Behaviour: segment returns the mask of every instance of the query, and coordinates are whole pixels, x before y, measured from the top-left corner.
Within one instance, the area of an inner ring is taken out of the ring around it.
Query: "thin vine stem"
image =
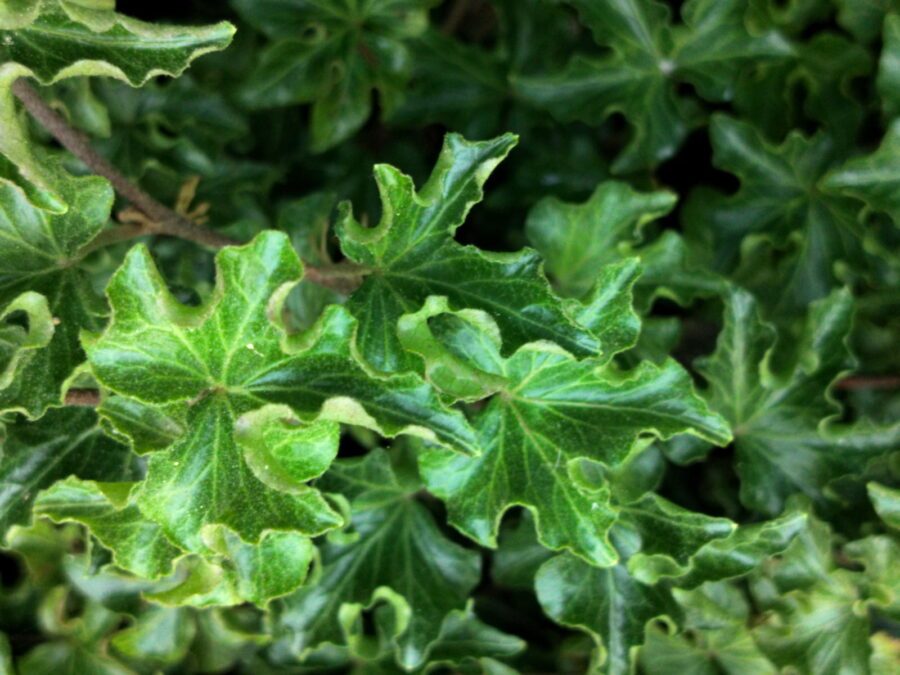
[[[158,201],[132,182],[92,147],[86,135],[70,126],[64,118],[47,104],[35,88],[25,78],[20,78],[12,86],[12,91],[28,111],[59,143],[82,161],[91,171],[108,179],[116,191],[150,219],[143,227],[143,234],[157,234],[173,236],[213,248],[219,248],[239,242],[205,227],[199,226]]]
[[[147,218],[140,225],[128,224],[102,232],[85,250],[86,254],[109,245],[148,235],[166,235],[193,242],[211,248],[220,248],[240,242],[195,223],[186,217],[161,203],[130,180],[92,147],[86,135],[69,125],[65,119],[45,102],[38,91],[23,77],[12,84],[12,91],[26,109],[59,143],[80,160],[93,172],[109,180],[116,192]],[[317,267],[306,264],[305,279],[343,294],[348,294],[358,287],[365,270],[349,264],[341,263],[324,267]]]

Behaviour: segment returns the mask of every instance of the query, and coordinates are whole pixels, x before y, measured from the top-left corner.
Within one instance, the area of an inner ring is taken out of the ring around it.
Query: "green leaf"
[[[799,126],[808,126],[811,119],[819,123],[842,152],[852,148],[860,128],[865,119],[867,101],[853,84],[872,75],[874,61],[869,51],[857,42],[836,33],[816,31],[808,41],[794,45],[795,59],[750,69],[743,73],[735,88],[734,107],[744,116],[744,121],[752,123],[770,139],[780,139]],[[772,96],[759,96],[760,91],[774,92]]]
[[[301,0],[232,0],[231,4],[247,22],[273,40],[262,52],[258,64],[242,89],[242,98],[246,105],[256,108],[312,103],[310,131],[314,151],[325,151],[356,133],[371,115],[373,94],[377,91],[384,109],[389,112],[396,104],[409,74],[411,57],[407,43],[426,29],[428,9],[436,0],[378,0],[361,4],[352,0],[324,3]]]
[[[482,310],[463,310],[453,313],[446,297],[430,296],[419,312],[401,316],[397,329],[400,342],[405,349],[422,357],[426,379],[445,395],[455,400],[476,401],[487,397],[503,388],[506,380],[499,374],[502,369],[501,338],[496,323]]]
[[[113,553],[113,559],[116,565],[141,577],[156,578],[170,574],[175,561],[183,552],[169,542],[157,524],[146,520],[135,505],[129,502],[129,493],[133,490],[134,483],[100,483],[71,477],[53,485],[39,495],[34,505],[35,515],[48,517],[55,522],[76,522],[86,526],[101,543]]]
[[[900,150],[900,121],[895,121],[891,125],[877,150],[867,156],[850,160],[828,175],[822,186],[833,191],[854,197],[863,201],[872,209],[885,212],[894,220],[895,224],[900,224],[900,200],[897,196],[897,189],[900,184],[900,162],[897,158]]]
[[[900,426],[881,428],[866,423],[840,424],[830,421],[840,411],[826,391],[853,363],[845,343],[852,321],[853,299],[847,291],[838,291],[812,305],[802,334],[798,338],[787,368],[773,372],[772,361],[782,355],[773,349],[774,335],[772,328],[761,321],[756,303],[749,293],[735,289],[728,295],[723,328],[714,354],[698,363],[698,369],[708,382],[707,398],[711,408],[726,417],[733,429],[737,472],[741,481],[740,497],[743,504],[754,511],[773,516],[780,513],[788,496],[801,491],[820,504],[828,503],[825,488],[832,479],[858,470],[870,459],[893,450],[900,438]]]
[[[226,48],[234,33],[234,28],[226,22],[203,27],[179,27],[147,24],[116,13],[108,9],[85,9],[76,3],[59,0],[33,2],[27,14],[0,14],[0,117],[5,132],[0,140],[0,153],[18,167],[19,173],[12,181],[24,187],[33,203],[58,213],[64,213],[70,204],[55,184],[61,172],[45,161],[44,153],[29,145],[26,132],[16,115],[15,100],[10,88],[19,77],[32,77],[46,85],[75,76],[105,76],[122,80],[137,87],[156,75],[179,76],[199,55]]]
[[[633,650],[643,642],[645,627],[648,622],[661,617],[680,618],[680,610],[669,592],[661,587],[642,584],[632,577],[622,564],[604,569],[593,567],[571,555],[563,555],[554,558],[543,565],[537,574],[536,587],[538,599],[545,613],[558,623],[585,631],[594,641],[598,650],[597,665],[603,665],[610,674],[629,673]]]
[[[442,624],[450,611],[466,607],[466,598],[479,579],[480,561],[478,554],[453,543],[441,533],[427,509],[412,496],[418,485],[407,486],[397,477],[384,451],[376,450],[359,460],[344,460],[336,463],[322,481],[321,488],[340,492],[350,499],[352,508],[351,536],[336,538],[321,547],[322,567],[319,578],[311,585],[286,599],[278,615],[278,631],[300,659],[323,643],[348,644],[354,649],[365,651],[365,640],[361,632],[362,612],[373,607],[377,617],[382,603],[393,613],[392,632],[386,636],[396,647],[396,657],[402,667],[409,669],[419,666],[426,657],[429,646],[440,636]]]
[[[754,571],[769,558],[785,550],[806,525],[806,516],[801,512],[789,512],[775,519],[756,524],[741,525],[730,537],[710,541],[695,552],[691,558],[689,571],[674,582],[683,588],[695,588],[701,584],[707,582],[744,576]]]
[[[412,75],[399,108],[391,114],[390,120],[393,124],[418,125],[425,123],[440,123],[468,137],[483,137],[494,133],[503,126],[504,105],[512,95],[507,80],[507,65],[498,53],[465,43],[434,30],[430,30],[411,43],[412,55]]]
[[[139,454],[165,449],[179,438],[184,432],[183,420],[177,419],[156,407],[136,400],[120,396],[112,395],[104,398],[96,410],[108,434],[131,444],[133,450]]]
[[[187,307],[174,301],[144,247],[135,247],[107,287],[114,318],[104,333],[87,346],[91,365],[100,382],[117,393],[155,404],[181,403],[187,431],[172,446],[151,456],[147,476],[135,498],[143,513],[162,525],[168,536],[186,549],[202,552],[201,529],[208,524],[224,524],[251,542],[267,529],[292,530],[318,535],[341,522],[317,492],[300,486],[289,494],[282,491],[285,480],[301,483],[324,470],[335,451],[337,422],[360,425],[386,435],[411,433],[465,452],[476,449],[475,437],[460,414],[444,409],[428,386],[412,374],[383,378],[370,376],[352,355],[355,323],[340,307],[332,306],[310,332],[290,341],[269,317],[277,317],[285,294],[302,273],[302,266],[282,233],[266,232],[245,247],[224,249],[217,257],[218,285],[214,296],[204,307]],[[290,453],[321,446],[326,453],[312,473],[289,457]],[[239,420],[242,415],[269,403],[288,407],[296,417],[288,418],[272,410]],[[236,422],[241,428],[241,447],[233,433]],[[275,458],[281,466],[264,468],[269,458]],[[285,477],[293,469],[308,473]]]
[[[858,40],[865,43],[871,43],[880,35],[882,26],[888,13],[900,11],[900,2],[896,0],[835,0],[838,10],[837,20],[839,24],[849,32]]]
[[[113,651],[128,662],[135,662],[146,667],[161,668],[178,664],[187,654],[196,633],[196,625],[191,615],[185,609],[154,608],[141,614],[131,625],[115,634],[110,641]]]
[[[730,99],[735,78],[744,63],[788,56],[792,51],[784,39],[772,32],[756,36],[749,33],[744,24],[745,3],[735,0],[689,0],[681,9],[682,24],[672,25],[668,7],[654,0],[621,3],[614,0],[568,0],[578,11],[582,21],[590,28],[598,44],[610,50],[611,54],[604,58],[576,55],[563,72],[554,75],[520,78],[518,88],[525,99],[548,110],[558,118],[597,122],[616,112],[622,112],[633,128],[632,138],[613,164],[613,172],[625,173],[655,165],[673,156],[692,128],[700,121],[697,102],[677,94],[678,83],[690,83],[705,100],[722,101]]]
[[[7,312],[26,311],[29,315],[31,329],[40,331],[19,361],[16,376],[0,390],[0,409],[21,411],[32,417],[39,417],[52,405],[60,405],[62,384],[85,358],[78,341],[79,330],[99,328],[104,305],[92,288],[88,277],[78,266],[84,249],[106,225],[112,204],[112,191],[107,182],[99,178],[86,178],[66,182],[60,191],[72,208],[63,215],[55,215],[32,206],[23,192],[9,182],[0,180],[0,287],[0,305],[7,304]],[[47,302],[39,308],[35,303],[34,293],[43,295]],[[14,299],[26,292],[30,300]],[[46,325],[46,312],[51,313],[50,326]]]
[[[19,25],[6,21],[0,22],[0,59],[7,64],[18,64],[20,75],[28,73],[45,84],[76,75],[103,75],[122,80],[139,87],[154,75],[165,74],[175,77],[181,74],[195,58],[206,53],[223,49],[230,43],[235,29],[227,22],[201,27],[183,27],[148,24],[108,10],[82,10],[75,3],[56,0],[34,2],[36,10],[26,23]]]
[[[439,638],[429,653],[429,669],[440,665],[455,666],[458,671],[502,675],[507,673],[499,667],[495,670],[491,670],[493,658],[509,658],[525,650],[527,644],[519,638],[502,632],[478,620],[470,606],[464,611],[452,611],[445,620]],[[473,671],[468,671],[466,667],[471,667]]]
[[[627,183],[609,181],[600,184],[587,201],[581,204],[569,204],[554,198],[547,198],[539,202],[529,212],[525,227],[528,238],[545,260],[546,270],[564,296],[584,297],[594,285],[599,270],[604,266],[633,254],[633,245],[639,241],[645,225],[668,214],[675,207],[676,195],[666,191],[643,193],[635,191]]]
[[[761,27],[775,25],[793,34],[802,32],[808,25],[816,21],[823,21],[827,19],[832,9],[832,0],[750,0],[750,15],[756,22]]]
[[[207,530],[204,534],[208,545],[226,559],[222,564],[226,580],[233,584],[238,601],[234,605],[246,600],[263,607],[273,599],[288,595],[303,584],[315,554],[315,548],[308,538],[293,532],[270,531],[263,535],[258,545],[250,545],[226,528],[218,526]]]
[[[876,511],[881,519],[890,527],[896,529],[900,529],[900,490],[887,487],[874,482],[867,484],[868,495]]]
[[[640,666],[648,672],[668,674],[682,673],[739,675],[745,673],[756,675],[775,675],[776,669],[755,644],[747,625],[749,618],[749,606],[742,593],[732,585],[712,582],[690,592],[675,590],[674,595],[685,614],[684,624],[678,633],[658,627],[648,627],[646,640],[640,651]]]
[[[567,548],[594,564],[609,565],[618,559],[606,536],[616,516],[605,487],[583,485],[572,476],[578,462],[587,458],[613,469],[640,447],[639,438],[648,435],[666,438],[678,433],[691,433],[718,443],[726,443],[730,436],[719,418],[709,413],[694,394],[687,374],[671,360],[659,367],[648,363],[624,374],[598,358],[578,361],[555,345],[543,342],[525,345],[497,368],[507,383],[472,420],[484,449],[482,456],[463,459],[441,450],[427,450],[419,460],[427,488],[447,503],[451,523],[483,546],[496,547],[496,531],[504,511],[515,505],[526,506],[535,514],[540,542],[552,550]]]
[[[897,116],[900,112],[900,61],[900,15],[894,14],[887,17],[884,26],[883,47],[879,64],[879,72],[877,80],[878,90],[882,97],[885,114],[889,117]]]
[[[633,502],[623,505],[619,511],[619,520],[614,531],[617,540],[627,541],[627,548],[639,547],[638,551],[630,556],[627,563],[628,572],[641,583],[656,584],[661,578],[680,576],[688,572],[693,556],[705,546],[732,536],[738,526],[728,519],[712,517],[684,509],[652,493]]]
[[[646,310],[657,296],[664,296],[686,305],[698,297],[717,294],[722,289],[721,279],[695,263],[685,243],[676,232],[667,231],[650,243],[641,246],[647,224],[670,213],[675,206],[676,196],[667,190],[645,193],[635,191],[627,183],[608,181],[600,184],[586,202],[579,204],[566,203],[554,198],[546,198],[531,208],[526,223],[526,235],[545,260],[546,269],[563,295],[583,298],[593,288],[605,286],[598,278],[604,266],[621,262],[636,255],[642,263],[643,270],[636,283],[639,309]]]
[[[709,240],[719,269],[727,272],[736,268],[750,236],[779,251],[788,251],[779,282],[779,298],[773,303],[785,310],[805,307],[811,301],[824,296],[840,282],[834,270],[839,262],[860,266],[864,261],[862,241],[864,231],[857,218],[860,209],[856,201],[824,191],[823,177],[836,160],[834,142],[822,133],[808,139],[796,132],[790,134],[781,146],[772,146],[750,125],[722,115],[715,115],[710,128],[716,166],[735,174],[741,179],[741,188],[735,195],[725,196],[704,189],[695,193],[686,206],[683,219],[695,240]],[[772,273],[767,270],[767,280],[771,281]]]
[[[415,362],[402,349],[395,329],[401,314],[418,311],[429,294],[446,296],[453,309],[476,308],[489,313],[499,325],[506,351],[532,340],[548,339],[582,357],[597,352],[598,341],[567,314],[542,274],[540,257],[528,248],[518,253],[492,253],[456,243],[452,237],[472,206],[482,198],[481,188],[489,175],[517,142],[511,133],[489,141],[471,143],[452,133],[446,137],[439,160],[427,183],[417,192],[411,178],[386,165],[376,165],[375,173],[382,201],[382,219],[376,228],[361,227],[346,207],[338,228],[342,249],[349,259],[364,266],[370,273],[348,301],[347,307],[360,321],[359,346],[364,357],[377,369],[390,372],[415,367]]]
[[[76,476],[85,480],[116,481],[130,480],[135,477],[134,457],[128,448],[103,435],[97,423],[97,416],[91,409],[69,408],[51,410],[37,422],[20,421],[7,425],[0,468],[0,529],[5,534],[12,525],[29,523],[31,516],[31,508],[40,491],[69,476]]]
[[[773,563],[751,586],[758,606],[767,612],[765,621],[753,630],[755,640],[767,657],[780,667],[792,666],[805,672],[828,673],[868,673],[868,663],[871,651],[868,638],[871,631],[869,607],[883,605],[893,599],[883,593],[883,583],[896,588],[897,546],[886,538],[870,538],[847,545],[847,556],[864,560],[866,569],[861,572],[838,568],[833,557],[833,543],[829,528],[820,522],[810,519],[807,532],[797,539],[779,561]]]
[[[14,385],[19,378],[19,372],[26,370],[31,359],[35,356],[35,352],[45,347],[52,339],[54,331],[53,319],[44,296],[33,292],[25,292],[10,302],[0,313],[0,321],[4,322],[0,327],[0,391]],[[24,326],[11,322],[19,314],[24,315]]]

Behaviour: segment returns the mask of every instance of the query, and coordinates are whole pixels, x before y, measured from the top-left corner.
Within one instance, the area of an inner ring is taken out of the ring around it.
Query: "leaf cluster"
[[[900,656],[900,256],[900,4],[895,0],[244,0],[183,2],[173,9],[115,0],[0,0],[0,673],[538,673],[894,673]]]

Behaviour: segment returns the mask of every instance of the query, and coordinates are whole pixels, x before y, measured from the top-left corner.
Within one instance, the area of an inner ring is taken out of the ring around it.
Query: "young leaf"
[[[154,608],[138,616],[133,624],[115,634],[111,641],[111,646],[114,652],[125,660],[160,669],[178,664],[185,658],[196,634],[196,624],[189,612],[183,609],[165,608]]]
[[[515,144],[517,137],[508,134],[489,141],[471,143],[452,133],[446,137],[441,154],[428,182],[417,192],[410,178],[388,165],[377,165],[375,171],[383,206],[382,218],[377,227],[367,229],[354,220],[347,207],[337,229],[344,254],[370,272],[359,289],[352,294],[346,306],[360,321],[359,346],[364,357],[377,369],[390,372],[416,366],[403,350],[396,332],[398,320],[403,313],[418,311],[429,294],[446,296],[454,309],[480,309],[490,314],[499,326],[506,351],[532,340],[548,339],[582,357],[598,351],[597,339],[568,316],[541,272],[541,261],[535,252],[527,249],[515,254],[491,253],[456,243],[452,237],[473,204],[481,200],[484,181]]]
[[[224,524],[249,541],[256,541],[266,528],[320,534],[341,521],[316,491],[304,488],[282,493],[283,485],[259,467],[276,449],[266,447],[270,426],[275,425],[288,435],[287,441],[305,444],[314,440],[301,426],[316,419],[360,425],[386,435],[412,433],[467,453],[477,450],[474,435],[460,413],[445,409],[428,386],[413,374],[384,378],[371,376],[353,356],[355,323],[341,307],[332,306],[310,332],[291,342],[274,322],[284,296],[302,274],[302,267],[284,235],[267,231],[245,247],[224,249],[217,257],[218,287],[212,299],[203,307],[187,307],[174,301],[144,247],[135,247],[107,287],[114,317],[104,333],[87,345],[90,363],[100,382],[117,393],[158,405],[179,402],[186,415],[186,433],[167,449],[151,455],[147,477],[135,497],[143,513],[162,525],[168,536],[188,550],[202,552],[201,531],[207,525]],[[268,403],[286,406],[300,418],[292,422],[281,415],[258,415],[242,420],[241,448],[233,432],[240,416]],[[324,462],[314,472],[287,477],[301,483],[325,469]],[[293,441],[282,422],[300,425]],[[333,457],[336,431],[326,437]],[[289,462],[276,471],[298,469]]]
[[[900,11],[900,2],[896,0],[835,0],[838,10],[837,19],[839,24],[856,37],[859,41],[867,43],[876,39],[881,32],[882,25],[890,12]]]
[[[358,623],[364,609],[385,602],[393,612],[393,633],[386,636],[396,647],[397,662],[406,669],[418,667],[426,657],[429,647],[439,636],[443,622],[451,610],[465,608],[467,595],[479,580],[480,560],[477,554],[452,542],[441,533],[427,509],[414,499],[415,484],[410,487],[399,480],[384,451],[376,450],[360,460],[338,461],[321,482],[322,489],[340,492],[350,499],[352,511],[352,536],[336,539],[323,545],[321,575],[315,583],[285,600],[278,616],[278,631],[288,640],[291,650],[300,657],[324,643],[352,645],[360,640]]]
[[[878,609],[897,611],[896,577],[898,546],[886,537],[873,537],[853,542],[845,548],[848,557],[866,560],[866,569],[858,572],[839,568],[834,561],[832,536],[828,526],[810,518],[807,531],[797,538],[781,560],[773,562],[751,585],[757,605],[768,611],[764,622],[753,630],[755,640],[767,657],[780,667],[790,665],[811,672],[834,672],[867,673],[871,650],[868,637],[872,630],[868,611]]]
[[[53,318],[48,307],[46,298],[40,294],[28,291],[13,299],[0,313],[0,322],[4,322],[0,328],[0,392],[6,390],[22,381],[20,373],[26,372],[33,357],[52,340],[54,331]],[[25,316],[25,326],[18,325],[9,321],[19,313]]]

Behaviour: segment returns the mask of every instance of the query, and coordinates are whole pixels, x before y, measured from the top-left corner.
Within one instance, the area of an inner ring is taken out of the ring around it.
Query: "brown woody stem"
[[[46,103],[36,89],[23,77],[12,84],[12,91],[28,111],[59,143],[80,160],[93,172],[108,179],[117,193],[124,198],[147,217],[147,221],[139,225],[125,225],[103,232],[85,251],[90,252],[108,245],[147,235],[165,235],[187,240],[213,249],[240,243],[231,238],[199,225],[161,203],[131,181],[92,147],[86,135],[70,126],[66,120]],[[305,279],[347,295],[358,287],[363,271],[350,265],[338,264],[323,269],[307,265]]]
[[[145,234],[157,234],[173,236],[217,249],[237,242],[232,239],[196,224],[161,203],[133,183],[101,155],[92,148],[87,137],[69,125],[63,117],[49,106],[26,79],[20,78],[12,86],[13,92],[32,116],[64,147],[81,160],[91,171],[108,179],[116,191],[149,218],[149,222],[144,226]]]
[[[99,391],[90,389],[70,389],[66,393],[65,400],[66,405],[72,406],[89,407],[98,407],[101,401]]]
[[[862,375],[845,378],[836,384],[836,388],[842,390],[885,390],[900,389],[900,376],[869,376]]]

